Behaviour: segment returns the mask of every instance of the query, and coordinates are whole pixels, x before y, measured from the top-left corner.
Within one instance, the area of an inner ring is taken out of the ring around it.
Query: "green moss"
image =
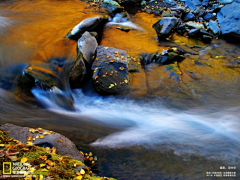
[[[20,142],[11,138],[8,134],[0,130],[0,145],[1,143],[0,151],[5,152],[9,149],[9,152],[14,153],[19,152],[18,154],[14,155],[16,162],[20,162],[23,157],[27,159],[26,163],[28,163],[32,166],[30,167],[35,169],[34,174],[37,178],[51,177],[56,180],[69,179],[76,179],[80,177],[83,179],[95,180],[99,180],[110,179],[105,177],[97,177],[93,175],[89,167],[85,166],[84,163],[78,160],[76,160],[68,156],[59,155],[52,152],[48,149],[31,145],[27,145]],[[2,168],[3,162],[11,162],[10,157],[5,155],[0,160],[0,174],[2,174]],[[80,174],[80,172],[76,172],[76,167],[84,165],[84,166],[84,173]],[[111,177],[110,180],[114,180]]]

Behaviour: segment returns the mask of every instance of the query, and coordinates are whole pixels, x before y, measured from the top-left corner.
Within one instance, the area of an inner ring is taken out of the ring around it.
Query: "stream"
[[[122,180],[141,180],[206,179],[216,179],[205,176],[207,172],[223,172],[219,166],[236,166],[237,177],[227,179],[238,179],[240,175],[240,108],[239,71],[232,69],[227,70],[222,67],[223,61],[216,62],[212,61],[217,70],[207,69],[200,67],[199,71],[205,71],[205,74],[212,77],[207,82],[199,81],[198,93],[189,90],[193,98],[189,98],[189,93],[174,93],[166,96],[167,88],[155,86],[162,81],[155,72],[161,73],[155,65],[148,66],[147,81],[147,88],[139,82],[140,90],[125,96],[101,96],[95,93],[90,82],[82,89],[76,89],[71,92],[74,102],[75,111],[70,111],[58,106],[45,94],[49,93],[39,89],[32,89],[33,94],[37,100],[36,104],[31,104],[16,96],[11,89],[6,81],[1,81],[0,96],[0,124],[9,123],[36,128],[40,127],[60,133],[72,140],[80,150],[90,151],[97,155],[99,175],[113,177]],[[76,42],[65,38],[66,34],[77,24],[84,19],[102,14],[92,8],[88,8],[85,2],[74,0],[61,1],[55,0],[45,0],[37,1],[25,0],[19,1],[7,0],[0,2],[0,70],[13,78],[22,69],[33,62],[43,62],[52,58],[63,58],[69,60],[74,60],[76,56]],[[159,18],[151,14],[137,13],[131,14],[132,22],[141,29],[132,30],[127,33],[109,26],[105,27],[102,40],[100,45],[114,47],[125,50],[132,55],[143,53],[151,53],[168,48],[169,44],[160,44],[156,40],[156,34],[152,26]],[[228,43],[222,39],[212,41],[212,45],[217,44],[221,50],[220,55],[229,54],[228,60],[234,59],[232,54],[239,54],[239,46]],[[206,46],[199,41],[195,40],[191,41],[175,36],[176,42],[183,41],[191,45],[196,44]],[[191,89],[189,84],[186,84],[186,89]]]

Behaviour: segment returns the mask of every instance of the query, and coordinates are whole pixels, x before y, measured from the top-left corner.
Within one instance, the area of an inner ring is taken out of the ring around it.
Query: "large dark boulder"
[[[234,35],[238,35],[239,38],[240,30],[240,25],[239,21],[240,17],[240,13],[239,8],[240,10],[240,3],[234,2],[233,3],[225,5],[220,11],[217,15],[218,21],[220,25],[222,34],[225,35],[229,34]]]
[[[64,136],[58,133],[39,128],[38,129],[34,129],[27,127],[22,127],[11,124],[5,124],[0,126],[0,129],[6,132],[13,138],[17,140],[26,144],[28,143],[26,142],[32,142],[33,145],[44,147],[48,147],[50,148],[55,147],[56,149],[56,153],[63,155],[69,156],[77,160],[84,161],[84,157],[83,156],[78,150],[74,144],[74,143]],[[33,137],[34,138],[36,139],[34,141]]]
[[[154,24],[153,27],[158,35],[159,40],[160,39],[163,38],[167,38],[177,26],[179,23],[179,19],[175,17],[165,17],[163,18]]]
[[[108,47],[100,46],[97,49],[97,53],[96,58],[92,66],[93,74],[93,84],[95,91],[99,94],[105,95],[114,94],[120,94],[128,92],[129,88],[128,67],[127,56],[128,56],[126,51],[125,50],[117,49],[112,47]]]

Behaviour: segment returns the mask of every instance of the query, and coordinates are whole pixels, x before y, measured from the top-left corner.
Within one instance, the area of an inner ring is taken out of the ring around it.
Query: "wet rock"
[[[219,0],[217,1],[221,4],[229,4],[233,2],[233,0]]]
[[[215,15],[212,13],[207,13],[203,18],[208,21],[216,16],[217,15]]]
[[[110,47],[99,46],[97,49],[97,53],[96,58],[92,66],[93,74],[93,78],[92,76],[94,89],[98,94],[106,95],[113,94],[120,94],[128,92],[130,88],[129,85],[128,71],[127,52],[123,50]]]
[[[42,129],[41,129],[37,132],[33,133],[29,131],[31,129],[28,127],[22,127],[11,124],[5,124],[0,126],[0,129],[6,132],[13,138],[17,140],[26,144],[27,142],[27,138],[32,135],[35,140],[33,143],[33,145],[52,148],[54,146],[56,149],[58,154],[63,155],[69,156],[77,160],[84,161],[84,158],[82,154],[81,154],[73,143],[73,142],[64,136],[58,133],[53,132],[51,135],[48,130]],[[40,136],[41,134],[44,138],[36,138],[36,136]],[[48,132],[49,134],[44,136],[43,132]]]
[[[204,29],[204,25],[202,23],[198,23],[191,21],[190,21],[186,23],[186,26],[197,29]]]
[[[194,14],[197,16],[195,17],[200,17],[204,15],[205,13],[205,8],[201,6],[202,7],[198,7],[194,12]]]
[[[212,34],[219,35],[220,33],[220,29],[217,22],[215,21],[210,20],[209,22],[209,26],[210,30],[214,33]]]
[[[172,7],[178,4],[177,3],[177,2],[173,0],[165,0],[164,2]]]
[[[187,14],[183,16],[183,21],[186,21],[184,22],[192,20],[195,18],[195,15],[192,13],[191,12],[187,13]]]
[[[223,7],[217,15],[218,21],[220,25],[221,29],[221,33],[224,34],[238,35],[239,38],[240,30],[240,25],[239,21],[240,17],[240,10],[239,12],[240,7],[240,3],[234,2],[232,4],[228,4]]]
[[[192,29],[188,32],[188,36],[193,36],[197,35],[200,31],[200,29]]]
[[[96,38],[91,34],[89,32],[85,32],[82,36],[78,41],[78,46],[77,50],[79,55],[81,53],[83,56],[83,60],[87,63],[91,65],[93,62],[94,57],[96,52],[96,49],[98,45]]]
[[[102,6],[111,10],[112,11],[114,11],[122,7],[118,4],[119,3],[113,0],[103,0],[102,5]]]
[[[87,76],[87,69],[84,60],[84,58],[82,53],[80,53],[76,59],[77,60],[73,61],[70,67],[69,74],[69,82],[72,89],[77,88],[83,87],[82,86],[84,81]]]
[[[204,7],[208,6],[209,2],[209,0],[203,0],[202,2],[202,6],[206,6]]]
[[[192,11],[196,10],[197,7],[196,6],[193,2],[194,1],[188,0],[185,1],[185,6],[186,6]]]
[[[87,75],[90,74],[90,69],[96,54],[96,49],[98,45],[96,38],[93,35],[86,31],[78,41],[78,44],[77,49],[78,55],[75,61],[74,60],[69,68],[69,82],[72,89],[82,87],[84,82],[87,78]]]
[[[159,39],[168,37],[172,32],[178,25],[179,23],[179,19],[175,17],[165,17],[163,18],[154,24],[153,27],[158,35],[158,37]]]
[[[122,13],[117,13],[111,20],[111,22],[118,23],[126,22],[130,20],[130,17],[128,13],[126,12],[120,12]]]
[[[106,23],[108,20],[108,16],[96,16],[98,17],[89,18],[85,19],[82,21],[77,25],[67,34],[66,38],[75,39],[73,40],[78,40],[82,35],[85,31],[93,31],[99,27],[97,26],[101,26],[99,25]]]

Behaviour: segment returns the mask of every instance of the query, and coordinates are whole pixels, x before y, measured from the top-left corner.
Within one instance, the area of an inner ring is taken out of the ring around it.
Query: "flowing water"
[[[142,91],[138,94],[126,96],[113,96],[103,97],[94,93],[91,86],[91,82],[83,89],[77,89],[72,92],[76,111],[68,111],[55,104],[50,97],[48,92],[38,89],[31,89],[41,107],[27,103],[14,95],[9,85],[5,89],[0,89],[0,123],[3,124],[8,122],[23,126],[40,127],[58,132],[68,137],[81,149],[92,151],[98,156],[98,162],[99,174],[103,176],[110,176],[120,179],[154,179],[158,180],[165,179],[208,179],[205,172],[212,171],[222,171],[219,166],[236,166],[239,178],[240,158],[240,123],[239,84],[233,82],[239,82],[239,72],[231,70],[231,73],[223,75],[230,83],[225,85],[214,83],[197,99],[189,99],[183,94],[174,98],[165,98],[159,93],[162,89],[155,91]],[[63,38],[71,29],[83,19],[101,14],[83,2],[75,1],[53,1],[48,0],[34,1],[18,1],[10,0],[0,2],[0,68],[13,79],[28,64],[35,62],[42,62],[55,57],[73,60],[76,56],[76,42]],[[130,25],[138,28],[127,33],[113,28],[111,24],[104,29],[101,45],[110,46],[127,50],[129,54],[150,53],[161,51],[167,47],[159,46],[155,39],[156,35],[151,26],[158,18],[148,14],[138,13],[133,15]],[[223,53],[239,53],[239,48],[232,52],[222,49]],[[223,41],[224,47],[236,47]],[[202,43],[188,41],[189,44],[193,43]]]

